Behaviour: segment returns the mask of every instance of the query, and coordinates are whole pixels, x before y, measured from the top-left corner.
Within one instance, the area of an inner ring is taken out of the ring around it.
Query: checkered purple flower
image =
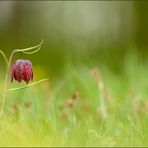
[[[32,63],[28,60],[20,60],[22,59],[18,60],[12,65],[11,74],[11,82],[13,82],[13,78],[14,79],[19,82],[21,82],[23,80],[28,84],[30,80],[33,80],[33,76]]]

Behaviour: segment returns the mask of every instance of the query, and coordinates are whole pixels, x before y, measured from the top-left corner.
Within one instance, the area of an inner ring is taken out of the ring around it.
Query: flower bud
[[[13,82],[13,78],[14,79],[19,82],[21,82],[23,80],[28,84],[30,80],[33,80],[33,76],[32,63],[28,60],[20,60],[22,59],[18,60],[12,65],[11,74],[11,82]]]

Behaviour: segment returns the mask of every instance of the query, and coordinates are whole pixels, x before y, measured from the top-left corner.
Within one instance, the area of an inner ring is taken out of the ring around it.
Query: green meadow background
[[[21,54],[17,53],[13,58],[13,62],[18,59],[28,59],[32,61],[34,74],[34,82],[41,79],[48,78],[50,80],[25,89],[7,93],[5,112],[4,116],[0,120],[0,146],[148,146],[148,129],[147,125],[148,121],[148,57],[148,2],[146,1],[48,1],[0,1],[0,49],[5,52],[8,58],[13,49],[25,48],[36,45],[44,38],[44,42],[41,49],[37,53],[30,55]],[[0,66],[0,98],[2,98],[4,79],[6,69],[7,68],[1,55]],[[8,82],[8,88],[27,86],[24,82],[20,83],[16,82],[10,83],[10,76]]]

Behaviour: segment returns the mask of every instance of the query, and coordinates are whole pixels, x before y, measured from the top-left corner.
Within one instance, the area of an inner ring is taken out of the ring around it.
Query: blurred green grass
[[[74,65],[67,61],[62,74],[54,80],[50,80],[47,82],[22,90],[15,92],[9,92],[7,95],[7,99],[5,111],[5,115],[0,120],[0,145],[3,146],[148,146],[147,137],[148,139],[148,129],[147,125],[148,121],[148,99],[147,101],[148,93],[147,94],[148,87],[147,76],[148,74],[147,63],[142,63],[139,59],[138,54],[134,53],[130,53],[125,56],[126,57],[122,66],[123,75],[117,75],[112,71],[103,65],[96,66],[84,64]],[[102,82],[104,85],[103,89],[99,88],[95,79],[91,72],[94,68],[99,70],[102,78]],[[39,67],[35,67],[35,79],[46,76],[46,73]],[[21,84],[15,82],[13,84],[9,84],[8,88],[25,85],[25,83]],[[3,79],[1,79],[0,89],[2,90]],[[1,93],[0,97],[2,97]]]

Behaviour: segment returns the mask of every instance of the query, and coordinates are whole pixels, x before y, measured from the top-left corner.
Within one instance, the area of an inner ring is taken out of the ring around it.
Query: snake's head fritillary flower
[[[21,60],[17,60],[12,66],[11,73],[11,82],[13,82],[13,78],[14,79],[19,82],[21,82],[23,80],[28,84],[30,80],[33,80],[33,73],[32,64],[29,60],[25,60],[19,59]]]

